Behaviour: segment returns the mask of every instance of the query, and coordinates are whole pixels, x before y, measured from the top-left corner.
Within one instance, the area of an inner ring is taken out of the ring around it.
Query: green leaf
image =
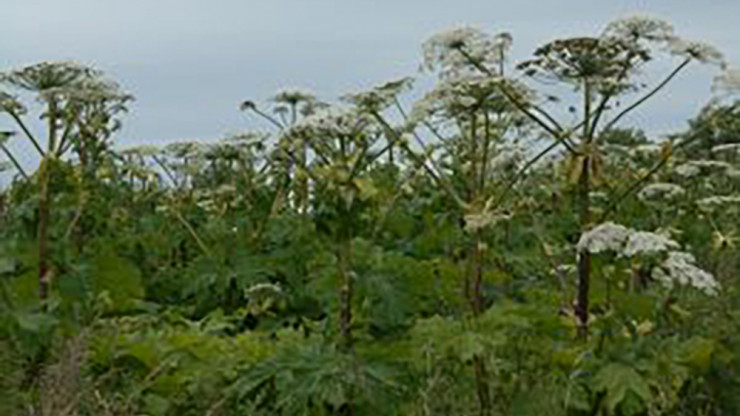
[[[2,257],[4,258],[0,258],[0,275],[5,274],[9,274],[13,272],[15,270],[16,266],[16,262],[14,259],[10,258]]]
[[[127,353],[145,365],[148,369],[152,369],[156,367],[160,360],[159,353],[155,345],[150,342],[139,342],[129,347]]]
[[[15,314],[16,321],[21,329],[33,333],[45,333],[57,323],[56,319],[49,315],[41,313],[24,313],[20,312]]]
[[[103,252],[96,257],[93,261],[93,280],[96,293],[105,291],[109,292],[111,297],[114,301],[122,301],[142,298],[144,294],[140,273],[137,267],[133,263],[110,252]]]
[[[622,296],[617,297],[616,308],[619,312],[621,314],[632,319],[643,320],[651,318],[653,313],[655,302],[654,298],[646,295],[636,294],[627,294]]]
[[[153,394],[147,394],[144,399],[146,412],[149,415],[155,416],[166,415],[169,408],[170,404],[169,400],[161,396]]]
[[[353,180],[359,191],[361,199],[370,199],[374,197],[378,194],[378,190],[373,183],[372,179],[366,178],[357,178]]]
[[[38,303],[38,273],[35,271],[30,271],[11,281],[10,287],[14,300],[18,305],[29,306],[34,305]]]
[[[714,340],[701,337],[695,337],[685,342],[681,347],[681,352],[678,361],[698,370],[707,370],[711,364],[716,345]]]
[[[629,391],[633,393],[644,403],[648,402],[651,398],[651,392],[648,384],[641,375],[632,368],[622,364],[616,363],[612,363],[602,368],[596,375],[593,380],[595,392],[605,392],[606,396],[604,401],[608,414],[614,414],[616,409],[628,396]]]

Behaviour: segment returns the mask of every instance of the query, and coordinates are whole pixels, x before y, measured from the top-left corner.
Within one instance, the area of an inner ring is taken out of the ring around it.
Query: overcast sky
[[[262,102],[280,87],[305,87],[326,99],[402,76],[419,74],[420,44],[435,31],[461,24],[473,24],[491,32],[510,31],[514,37],[514,58],[526,58],[538,44],[563,36],[597,34],[607,21],[639,12],[672,21],[679,35],[708,42],[723,50],[731,63],[740,63],[740,45],[737,21],[740,14],[740,0],[395,0],[1,0],[0,5],[0,69],[46,60],[74,60],[96,65],[137,97],[118,140],[120,146],[147,141],[156,144],[178,139],[215,138],[250,127],[249,121],[237,109],[238,103],[247,98]],[[630,120],[657,136],[678,128],[708,100],[711,70],[695,67],[685,72],[672,88]],[[0,129],[11,128],[9,121],[0,117]]]

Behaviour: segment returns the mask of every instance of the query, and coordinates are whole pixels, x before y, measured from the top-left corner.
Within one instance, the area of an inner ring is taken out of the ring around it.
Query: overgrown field
[[[740,72],[728,68],[719,52],[704,43],[684,40],[664,21],[637,17],[609,23],[601,34],[552,41],[537,49],[528,61],[511,62],[512,37],[464,27],[437,34],[423,43],[423,70],[437,82],[419,94],[408,77],[328,103],[303,90],[283,90],[265,102],[244,101],[237,110],[271,128],[214,141],[176,142],[160,148],[112,146],[133,97],[95,69],[69,62],[47,62],[2,72],[0,79],[0,147],[6,181],[0,193],[0,416],[107,416],[366,415],[730,416],[740,414],[740,241],[740,100]],[[706,108],[670,137],[649,137],[627,121],[655,96],[670,91],[672,80],[694,65],[709,65],[718,71],[712,95],[707,90]],[[11,141],[23,142],[38,155],[32,170],[12,153]]]

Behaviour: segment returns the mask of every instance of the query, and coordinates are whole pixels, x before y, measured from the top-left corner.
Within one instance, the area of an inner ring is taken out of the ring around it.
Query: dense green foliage
[[[679,41],[665,22],[637,19],[610,24],[602,37],[559,40],[538,48],[533,59],[510,69],[506,58],[512,38],[463,28],[435,36],[424,45],[426,67],[438,82],[408,113],[403,104],[412,82],[408,78],[344,97],[345,106],[331,106],[302,91],[282,91],[265,107],[246,100],[240,109],[274,125],[273,133],[252,132],[218,141],[178,142],[161,149],[144,146],[116,151],[110,144],[131,97],[94,70],[69,63],[43,63],[1,75],[0,107],[9,126],[0,143],[15,177],[0,193],[0,415],[202,416],[259,415],[684,415],[740,415],[740,263],[736,237],[740,220],[740,117],[737,103],[712,102],[686,130],[660,143],[624,123],[623,116],[659,91],[687,64],[722,60],[704,44]],[[638,78],[652,59],[670,60],[665,43],[680,57],[677,68],[655,89],[644,87]],[[26,140],[38,150],[40,163],[35,171],[26,173],[5,144],[9,140]],[[44,107],[34,115],[13,92],[34,93]],[[38,138],[25,125],[26,116],[39,116],[49,129]],[[531,77],[559,83],[557,98]],[[576,122],[558,122],[552,114],[565,114]]]

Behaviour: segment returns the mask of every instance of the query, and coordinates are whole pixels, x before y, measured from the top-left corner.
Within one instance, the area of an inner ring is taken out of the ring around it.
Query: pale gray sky
[[[178,139],[217,138],[250,126],[236,106],[242,99],[265,100],[280,87],[305,87],[330,100],[346,92],[402,76],[417,75],[421,43],[435,31],[460,24],[473,24],[491,32],[506,30],[514,34],[514,58],[526,58],[536,46],[557,37],[598,34],[606,22],[628,14],[645,13],[671,21],[680,35],[709,42],[724,51],[730,62],[740,63],[737,20],[740,15],[740,0],[454,0],[117,0],[2,0],[0,7],[0,70],[44,60],[72,59],[97,66],[138,97],[118,139],[119,145],[147,141],[156,144]],[[656,135],[677,129],[708,100],[711,72],[697,66],[684,73],[672,89],[630,120]],[[0,129],[11,128],[9,121],[0,117]]]

